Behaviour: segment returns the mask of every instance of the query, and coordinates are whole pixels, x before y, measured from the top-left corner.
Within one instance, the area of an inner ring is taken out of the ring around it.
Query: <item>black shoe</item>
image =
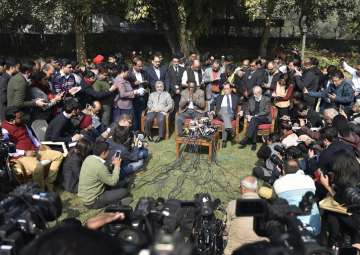
[[[231,128],[227,129],[226,128],[226,133],[227,131],[229,135],[229,139],[231,140],[235,137],[235,133],[233,129]]]
[[[222,141],[222,148],[226,148],[227,146],[227,141]]]
[[[153,140],[152,136],[148,136],[148,140],[149,142],[153,142]]]
[[[252,151],[256,151],[257,147],[257,145],[256,144],[252,144],[251,149]]]
[[[240,145],[244,145],[243,146],[245,145],[245,147],[248,143],[248,139],[246,138],[245,138],[240,141]]]

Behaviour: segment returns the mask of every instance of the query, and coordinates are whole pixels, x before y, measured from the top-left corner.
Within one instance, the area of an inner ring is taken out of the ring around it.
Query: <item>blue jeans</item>
[[[140,160],[133,162],[126,160],[124,160],[121,165],[120,176],[121,180],[129,175],[130,175],[139,171],[144,167],[146,159],[147,159],[148,155],[148,150],[145,148],[141,148],[137,149],[134,150],[137,150],[137,154]]]

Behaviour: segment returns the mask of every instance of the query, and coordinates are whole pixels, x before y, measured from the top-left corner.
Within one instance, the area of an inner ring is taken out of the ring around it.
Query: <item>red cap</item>
[[[93,63],[97,65],[97,64],[101,64],[104,60],[105,59],[104,56],[100,55],[98,55],[93,59]]]
[[[84,115],[84,116],[81,121],[79,125],[80,128],[83,129],[87,128],[88,127],[92,124],[92,116],[90,115]]]

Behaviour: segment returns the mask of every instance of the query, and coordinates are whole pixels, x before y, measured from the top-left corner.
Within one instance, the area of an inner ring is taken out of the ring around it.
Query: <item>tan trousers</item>
[[[63,154],[60,152],[52,150],[43,150],[38,152],[38,157],[31,157],[25,156],[18,159],[17,160],[22,166],[25,170],[28,175],[32,175],[34,182],[38,183],[42,189],[46,185],[49,191],[52,191],[54,183],[56,180],[59,169],[63,159]],[[39,162],[43,160],[50,160],[51,162],[46,176],[46,170],[48,166],[44,166]]]

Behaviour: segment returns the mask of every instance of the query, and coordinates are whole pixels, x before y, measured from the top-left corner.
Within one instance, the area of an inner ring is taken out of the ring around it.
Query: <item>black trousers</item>
[[[267,116],[258,116],[256,117],[252,117],[250,122],[249,123],[247,131],[247,136],[248,140],[252,142],[254,144],[256,144],[257,138],[258,125],[269,123]]]
[[[164,138],[165,136],[165,127],[164,129],[165,123],[165,116],[163,113],[159,112],[148,112],[145,117],[145,134],[148,136],[152,135],[151,134],[151,130],[152,124],[155,118],[156,118],[159,129],[159,136],[160,138]]]
[[[116,189],[108,190],[103,193],[96,199],[95,203],[89,206],[88,207],[88,208],[93,209],[99,209],[104,207],[108,205],[116,202],[120,202],[120,200],[128,195],[128,190],[124,188],[118,188]]]
[[[134,118],[134,131],[139,131],[141,126],[141,118],[142,112],[146,109],[147,105],[147,96],[140,96],[135,98],[133,102]]]

